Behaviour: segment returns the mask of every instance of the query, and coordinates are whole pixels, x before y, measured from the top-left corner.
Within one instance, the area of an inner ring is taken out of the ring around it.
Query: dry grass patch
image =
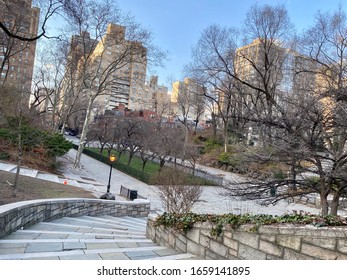
[[[83,189],[72,186],[61,184],[43,180],[38,179],[25,176],[20,176],[18,189],[16,197],[13,197],[13,188],[7,182],[13,183],[15,174],[8,172],[0,171],[0,205],[20,201],[38,199],[61,198],[95,198],[95,196],[90,192]]]

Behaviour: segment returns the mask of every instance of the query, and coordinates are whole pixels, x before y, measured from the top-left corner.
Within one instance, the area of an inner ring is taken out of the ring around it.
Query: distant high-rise
[[[7,36],[4,31],[0,30],[0,79],[1,83],[17,87],[27,94],[25,100],[29,102],[29,96],[31,88],[34,68],[36,41],[27,42]],[[10,1],[0,1],[0,18],[7,28],[14,34],[20,36],[29,38],[37,35],[40,11],[39,8],[32,7],[32,0],[12,0]]]
[[[142,109],[144,103],[150,98],[145,86],[147,62],[147,52],[140,42],[130,41],[125,38],[126,27],[110,23],[105,34],[99,41],[91,38],[89,32],[84,32],[79,35],[74,35],[71,40],[70,63],[66,72],[73,76],[76,81],[75,85],[84,83],[89,85],[89,89],[83,90],[82,102],[85,97],[90,91],[97,90],[102,91],[95,100],[94,108],[102,115],[105,111],[117,109],[119,106],[123,106],[127,109],[134,110]]]
[[[203,115],[205,110],[205,106],[204,87],[198,84],[193,80],[189,78],[185,78],[183,82],[181,81],[177,81],[172,84],[172,92],[171,99],[173,112],[175,116],[182,120],[194,120],[198,119],[202,115]]]
[[[171,102],[168,93],[168,89],[166,86],[160,85],[158,83],[158,76],[151,76],[148,85],[150,96],[150,103],[148,104],[146,109],[152,110],[153,111],[158,115],[163,116],[167,116],[169,112],[170,102]]]

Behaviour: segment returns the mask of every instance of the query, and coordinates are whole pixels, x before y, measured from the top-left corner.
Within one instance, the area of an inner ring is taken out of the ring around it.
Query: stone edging
[[[14,231],[21,228],[26,228],[31,225],[44,221],[48,221],[64,217],[75,217],[84,215],[93,216],[103,215],[120,216],[147,216],[150,210],[150,203],[148,200],[120,201],[96,199],[70,198],[72,199],[64,198],[62,199],[48,199],[25,201],[8,204],[0,206],[0,237],[5,236]]]
[[[347,227],[324,227],[318,228],[313,226],[277,225],[260,226],[257,232],[250,232],[251,226],[242,226],[235,230],[230,227],[223,230],[221,236],[215,237],[209,233],[213,226],[209,223],[197,223],[185,234],[162,226],[154,227],[155,215],[149,215],[147,225],[147,237],[160,245],[169,247],[181,253],[190,253],[198,256],[204,259],[235,259],[258,260],[312,260],[316,259],[327,260],[347,260]]]

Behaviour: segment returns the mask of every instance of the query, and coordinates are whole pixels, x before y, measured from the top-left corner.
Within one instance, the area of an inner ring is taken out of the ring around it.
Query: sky
[[[288,11],[289,17],[299,33],[313,24],[317,11],[335,11],[341,3],[343,8],[347,14],[347,0],[234,0],[117,0],[120,9],[124,12],[128,12],[133,15],[136,21],[153,33],[154,38],[153,43],[161,49],[168,52],[168,59],[165,63],[165,68],[149,69],[148,75],[154,74],[159,76],[159,83],[170,87],[171,81],[183,79],[182,72],[184,66],[190,62],[191,56],[191,49],[197,42],[203,30],[212,24],[216,24],[229,27],[241,27],[247,13],[251,6],[257,3],[260,5],[267,4],[271,5],[284,4]]]

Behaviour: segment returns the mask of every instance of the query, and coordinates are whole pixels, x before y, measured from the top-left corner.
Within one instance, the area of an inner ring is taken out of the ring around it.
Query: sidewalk
[[[73,148],[67,154],[57,159],[61,164],[60,171],[63,176],[43,173],[39,171],[25,168],[21,168],[21,174],[41,179],[63,183],[66,178],[68,184],[83,188],[90,191],[97,197],[99,197],[106,192],[110,169],[109,165],[105,164],[83,154],[81,158],[81,168],[77,169],[73,168],[73,164],[76,152]],[[294,210],[301,211],[319,214],[319,209],[314,208],[303,204],[289,204],[283,201],[273,206],[261,206],[252,201],[239,201],[220,195],[221,188],[213,186],[209,187],[203,187],[203,192],[199,200],[194,206],[192,211],[198,213],[222,214],[231,212],[237,214],[249,213],[279,215],[290,212]],[[136,190],[141,197],[145,197],[151,202],[151,213],[159,213],[163,212],[163,208],[157,192],[155,186],[148,185],[113,168],[112,172],[110,192],[116,195],[116,200],[123,200],[126,198],[119,196],[121,185],[132,190]],[[203,166],[199,167],[210,173],[223,177],[228,180],[242,180],[240,176],[227,172],[221,170]],[[15,165],[0,162],[0,170],[15,172]]]
[[[95,193],[96,197],[99,197],[106,192],[110,169],[110,166],[83,154],[81,157],[81,168],[74,169],[73,164],[77,151],[72,149],[65,155],[58,159],[62,164],[62,165],[59,171],[67,178],[88,178],[94,180]],[[151,212],[160,212],[162,208],[160,200],[156,192],[156,188],[154,186],[150,186],[128,175],[113,168],[111,178],[111,184],[110,192],[116,195],[116,199],[121,200],[125,198],[119,197],[121,185],[132,190],[137,190],[139,195],[151,201]]]
[[[290,212],[294,210],[300,211],[300,210],[313,213],[319,213],[319,209],[301,204],[289,204],[283,201],[273,206],[261,206],[252,201],[238,201],[229,197],[219,195],[222,188],[214,186],[205,186],[198,202],[193,207],[192,211],[198,213],[222,214],[231,212],[237,214],[242,214],[246,213],[280,215]],[[62,172],[66,177],[79,176],[83,176],[91,177],[104,185],[98,187],[99,195],[105,192],[109,174],[109,166],[83,154],[81,158],[81,169],[73,169],[73,162],[76,154],[75,150],[71,149],[68,154],[61,158],[61,162],[65,162]],[[125,186],[129,189],[137,190],[139,195],[148,199],[151,203],[151,212],[155,213],[159,213],[163,212],[163,208],[155,187],[142,182],[113,168],[111,182],[111,193],[119,194],[121,185]],[[220,176],[227,180],[234,181],[242,181],[242,177],[236,174],[213,168],[199,165],[198,168],[212,174]],[[116,199],[124,199],[117,196]]]

